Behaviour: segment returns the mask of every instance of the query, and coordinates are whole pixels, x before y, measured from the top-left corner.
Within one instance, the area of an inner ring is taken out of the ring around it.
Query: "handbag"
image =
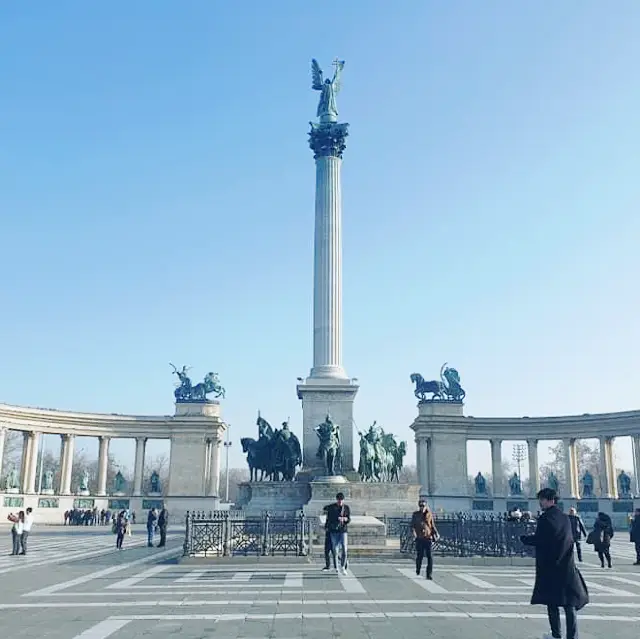
[[[596,541],[595,531],[591,530],[588,534],[586,540],[586,544],[593,545],[597,542]]]

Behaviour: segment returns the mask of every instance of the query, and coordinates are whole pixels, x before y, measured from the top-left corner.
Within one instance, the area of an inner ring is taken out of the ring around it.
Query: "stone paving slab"
[[[19,566],[0,581],[0,617],[8,636],[77,639],[129,639],[137,637],[205,637],[234,639],[347,637],[351,639],[382,639],[424,636],[484,639],[506,637],[540,637],[547,629],[546,610],[529,605],[534,569],[529,566],[454,564],[437,559],[434,582],[416,576],[410,560],[388,562],[353,560],[349,576],[322,571],[319,562],[303,563],[274,558],[269,562],[209,562],[193,564],[180,564],[182,533],[170,536],[166,550],[130,543],[121,553],[113,550],[114,537],[103,530],[90,528],[33,532],[30,557],[0,557],[0,567]],[[633,547],[620,541],[613,546],[614,570],[600,569],[594,553],[585,552],[585,563],[580,566],[592,593],[592,602],[580,615],[580,639],[607,639],[615,628],[616,639],[635,639],[640,622],[640,568],[632,566]],[[95,554],[87,559],[88,548]]]

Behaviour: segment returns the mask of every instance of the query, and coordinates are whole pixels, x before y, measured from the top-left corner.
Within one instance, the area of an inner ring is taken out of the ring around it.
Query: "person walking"
[[[557,506],[557,492],[550,488],[543,488],[537,495],[542,513],[539,517],[534,535],[522,535],[521,540],[524,544],[534,546],[536,553],[536,578],[531,600],[531,605],[546,605],[551,632],[544,635],[544,639],[561,639],[560,607],[564,608],[566,623],[566,639],[577,639],[577,612],[590,602],[588,590],[583,578],[575,564],[573,552],[574,542],[570,520]]]
[[[351,520],[350,507],[344,503],[344,494],[340,491],[336,496],[336,502],[327,507],[327,513],[326,526],[331,538],[331,552],[333,559],[333,563],[338,572],[336,557],[339,548],[340,549],[339,558],[339,571],[344,575],[348,569],[348,544],[347,540],[348,526]]]
[[[613,527],[611,519],[605,512],[599,512],[594,523],[594,527],[592,531],[592,541],[594,545],[594,550],[597,552],[602,568],[604,568],[606,558],[608,568],[612,568],[612,561],[610,551],[611,540],[614,535]]]
[[[116,544],[116,549],[122,550],[123,540],[127,531],[128,525],[128,521],[126,517],[125,511],[123,509],[118,515],[115,522]]]
[[[166,544],[166,539],[169,517],[169,513],[167,509],[163,505],[163,507],[159,514],[158,519],[158,525],[160,536],[160,541],[157,547],[164,547]]]
[[[158,525],[158,513],[155,507],[148,512],[147,525],[148,540],[147,547],[154,547],[154,537],[156,528]]]
[[[571,507],[568,515],[571,525],[577,557],[579,562],[583,562],[581,543],[582,536],[587,537],[587,533],[584,525],[575,508]]]
[[[11,530],[12,536],[12,555],[15,556],[20,554],[20,547],[24,524],[25,515],[24,511],[20,511],[17,515],[10,513],[7,518],[13,525]]]
[[[432,543],[437,540],[438,534],[433,516],[425,501],[420,499],[418,505],[418,510],[413,513],[411,524],[412,533],[415,540],[416,552],[416,575],[420,575],[423,562],[425,555],[427,560],[426,577],[428,580],[432,580],[433,567],[432,548]]]
[[[323,506],[323,512],[325,515],[325,523],[324,527],[325,531],[324,546],[324,554],[325,566],[323,567],[323,571],[327,571],[330,570],[331,544],[331,536],[327,525],[327,521],[326,517],[329,506]],[[336,567],[334,563],[334,570]]]
[[[640,565],[640,508],[636,508],[634,517],[631,523],[630,534],[630,541],[635,544],[636,558],[634,565]]]

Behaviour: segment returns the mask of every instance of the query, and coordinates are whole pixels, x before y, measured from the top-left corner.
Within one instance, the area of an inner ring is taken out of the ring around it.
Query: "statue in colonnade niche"
[[[522,495],[522,489],[521,480],[517,473],[518,472],[514,472],[512,477],[509,480],[510,495]]]
[[[553,471],[551,471],[548,478],[548,487],[557,492],[559,488],[559,482],[557,477]]]
[[[121,471],[119,469],[114,478],[113,483],[115,493],[123,493],[126,485],[126,481]]]
[[[89,474],[87,470],[84,470],[80,480],[79,489],[83,492],[87,492],[89,489]]]
[[[479,471],[474,480],[476,495],[487,495],[487,486],[486,481],[484,477]]]
[[[592,474],[587,470],[584,474],[582,480],[582,498],[589,498],[593,497],[594,480]]]
[[[54,477],[53,473],[49,468],[44,474],[43,478],[42,489],[46,491],[49,491],[53,489],[53,477]]]
[[[158,472],[154,470],[150,477],[150,492],[153,493],[159,494],[161,491],[160,477]]]
[[[618,490],[618,494],[619,498],[625,499],[631,497],[631,480],[628,474],[627,475],[623,469],[619,475],[617,479]]]
[[[9,471],[6,476],[5,481],[5,488],[6,490],[19,488],[19,479],[17,470],[15,465],[12,465]]]

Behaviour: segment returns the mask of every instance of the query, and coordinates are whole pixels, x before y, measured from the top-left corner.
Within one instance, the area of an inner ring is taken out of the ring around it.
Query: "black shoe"
[[[416,575],[419,576],[420,576],[421,572],[421,570],[420,569],[416,569]]]
[[[329,571],[330,569],[330,567],[328,566],[324,566],[322,569],[322,571]]]
[[[640,565],[640,560],[639,560],[633,563],[635,564],[632,565]]]
[[[427,575],[426,578],[428,580],[433,580],[433,579],[432,575]]]

